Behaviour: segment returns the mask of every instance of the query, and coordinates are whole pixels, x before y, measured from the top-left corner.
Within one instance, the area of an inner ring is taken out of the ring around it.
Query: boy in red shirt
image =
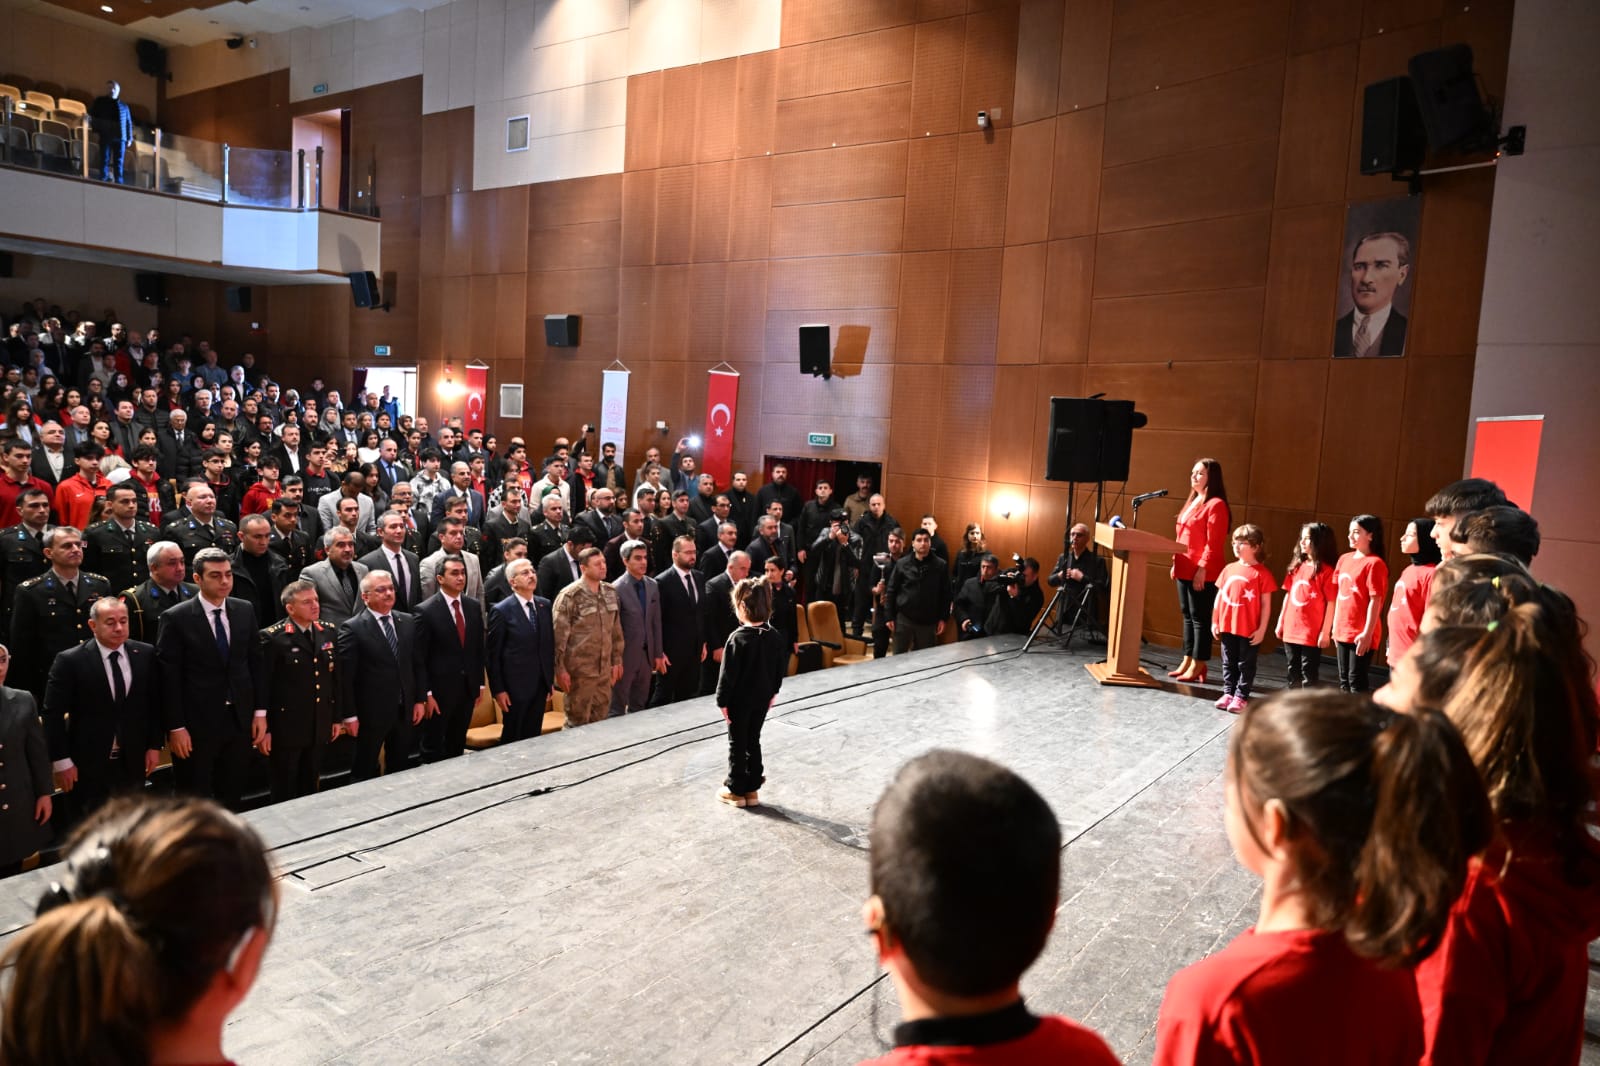
[[[84,441],[77,446],[74,452],[77,473],[63,480],[56,488],[55,511],[60,524],[82,529],[89,525],[94,500],[104,495],[110,484],[100,471],[100,461],[105,454],[102,446],[92,441]]]
[[[895,1049],[872,1065],[953,1064],[976,1066],[1069,1062],[1075,1066],[1111,1066],[1119,1062],[1098,1034],[1063,1017],[1035,1015],[1026,1009],[1018,989],[1021,976],[1043,950],[1058,906],[1061,838],[1058,821],[1042,797],[1013,772],[980,757],[936,749],[904,765],[876,805],[871,830],[871,895],[862,912],[882,964],[889,970],[906,1020],[895,1029]]]
[[[1270,597],[1280,586],[1263,564],[1264,533],[1257,525],[1247,523],[1235,529],[1232,535],[1232,549],[1238,561],[1225,567],[1217,580],[1218,595],[1214,603],[1211,631],[1221,641],[1223,669],[1223,695],[1215,705],[1219,710],[1242,713],[1247,705],[1256,670],[1258,648],[1265,635],[1270,614]]]

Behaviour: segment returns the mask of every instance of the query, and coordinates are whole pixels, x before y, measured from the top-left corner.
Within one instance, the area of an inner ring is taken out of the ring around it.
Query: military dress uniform
[[[608,718],[612,686],[611,670],[623,663],[624,645],[617,590],[603,581],[596,592],[590,592],[585,581],[580,579],[562,589],[553,604],[556,672],[567,671],[572,681],[565,697],[565,729]]]
[[[297,576],[306,567],[312,564],[316,559],[309,535],[301,530],[292,530],[288,536],[283,535],[274,525],[270,535],[268,549],[287,561],[293,574]]]
[[[540,560],[552,552],[564,546],[570,533],[570,526],[564,524],[553,527],[542,521],[533,527],[529,537],[529,558]]]
[[[183,581],[169,593],[148,579],[136,586],[123,590],[120,595],[128,610],[130,627],[129,638],[154,645],[157,636],[159,618],[165,611],[197,594],[197,585]]]
[[[316,622],[304,629],[287,618],[261,629],[263,695],[257,701],[266,709],[271,743],[269,758],[272,801],[279,802],[312,793],[318,790],[323,757],[332,738],[332,725],[343,720],[335,671],[335,627]]]
[[[87,624],[90,606],[98,599],[113,594],[109,582],[102,576],[83,570],[79,571],[70,593],[53,569],[21,583],[12,606],[10,651],[13,665],[12,676],[19,686],[31,691],[41,706],[50,667],[56,654],[80,644],[92,636]]]
[[[43,552],[42,534],[36,535],[19,524],[6,528],[0,535],[0,615],[8,622],[16,592],[22,583],[47,571],[51,567]],[[10,632],[8,623],[4,631]]]
[[[483,539],[481,531],[471,526],[465,526],[464,532],[463,550],[481,558],[483,547]],[[440,550],[442,544],[437,530],[429,536],[428,550],[422,557],[429,555]]]
[[[194,558],[199,551],[211,547],[219,548],[231,557],[238,548],[237,527],[231,522],[216,515],[208,525],[190,516],[174,522],[164,530],[164,537],[177,543],[183,552],[188,570],[192,573]]]
[[[106,520],[90,526],[84,532],[83,568],[105,576],[113,589],[127,589],[148,578],[147,552],[150,546],[161,539],[158,527],[146,521],[135,521],[131,530],[125,530],[114,520]]]

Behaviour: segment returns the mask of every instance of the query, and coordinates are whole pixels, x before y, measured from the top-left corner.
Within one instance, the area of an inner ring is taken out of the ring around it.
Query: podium
[[[1148,556],[1155,554],[1167,555],[1187,550],[1182,543],[1150,532],[1098,523],[1095,528],[1095,542],[1112,551],[1107,662],[1088,664],[1086,668],[1100,684],[1134,687],[1164,687],[1139,665],[1143,610],[1148,574]]]

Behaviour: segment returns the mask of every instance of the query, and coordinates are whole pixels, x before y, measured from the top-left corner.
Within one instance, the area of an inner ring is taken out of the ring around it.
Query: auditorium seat
[[[0,98],[6,98],[10,100],[11,110],[16,110],[18,104],[22,103],[23,97],[22,90],[15,85],[0,83]]]
[[[465,746],[472,750],[480,750],[496,745],[500,741],[503,727],[500,710],[489,691],[486,684],[482,698],[475,704],[466,737]]]
[[[81,117],[86,115],[86,105],[80,101],[63,97],[56,100],[56,112],[63,112]]]
[[[54,97],[46,93],[33,90],[24,93],[24,101],[29,109],[37,109],[47,112],[54,111],[56,106]]]
[[[868,661],[872,658],[866,642],[845,636],[840,623],[836,606],[830,601],[815,601],[807,606],[807,617],[812,638],[823,643],[822,651],[825,668]],[[838,650],[828,647],[829,644],[838,645]]]
[[[6,162],[16,166],[36,167],[38,158],[31,145],[31,136],[29,131],[19,126],[12,126],[7,131],[6,136],[9,142],[6,148],[5,156]]]
[[[564,707],[564,693],[554,689],[549,697],[542,725],[541,733],[557,732],[563,728],[565,720]]]
[[[73,138],[74,134],[73,128],[69,125],[49,118],[40,120],[38,133],[51,135],[59,138],[64,141],[70,142]]]
[[[41,132],[33,135],[33,146],[39,157],[39,165],[44,169],[57,173],[69,174],[73,172],[73,166],[66,142],[61,137],[48,133]]]

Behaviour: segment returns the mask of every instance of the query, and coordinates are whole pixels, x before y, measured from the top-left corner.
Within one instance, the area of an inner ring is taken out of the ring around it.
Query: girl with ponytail
[[[1467,751],[1450,722],[1434,710],[1399,716],[1363,697],[1324,690],[1286,691],[1250,705],[1232,733],[1227,770],[1227,832],[1239,861],[1264,880],[1258,922],[1222,951],[1181,971],[1169,983],[1158,1023],[1155,1062],[1161,1066],[1196,1063],[1415,1064],[1423,1051],[1422,1018],[1410,967],[1435,950],[1467,877],[1470,857],[1486,845],[1493,830],[1488,800]]]
[[[1480,582],[1456,581],[1429,602],[1433,622],[1398,665],[1381,696],[1391,706],[1439,705],[1458,728],[1486,785],[1500,835],[1472,868],[1438,952],[1417,968],[1417,987],[1424,1015],[1425,1063],[1577,1064],[1583,1051],[1589,941],[1600,935],[1600,850],[1590,832],[1595,788],[1593,759],[1600,725],[1591,664],[1582,651],[1583,626],[1565,595],[1512,574]],[[1442,572],[1476,557],[1448,562]]]
[[[208,801],[119,799],[104,806],[72,835],[60,876],[39,901],[37,921],[19,935],[0,961],[8,977],[0,1028],[0,1062],[8,1066],[161,1066],[166,1063],[223,1063],[222,1030],[227,1016],[249,992],[271,933],[276,907],[275,886],[260,840],[240,819]]]

